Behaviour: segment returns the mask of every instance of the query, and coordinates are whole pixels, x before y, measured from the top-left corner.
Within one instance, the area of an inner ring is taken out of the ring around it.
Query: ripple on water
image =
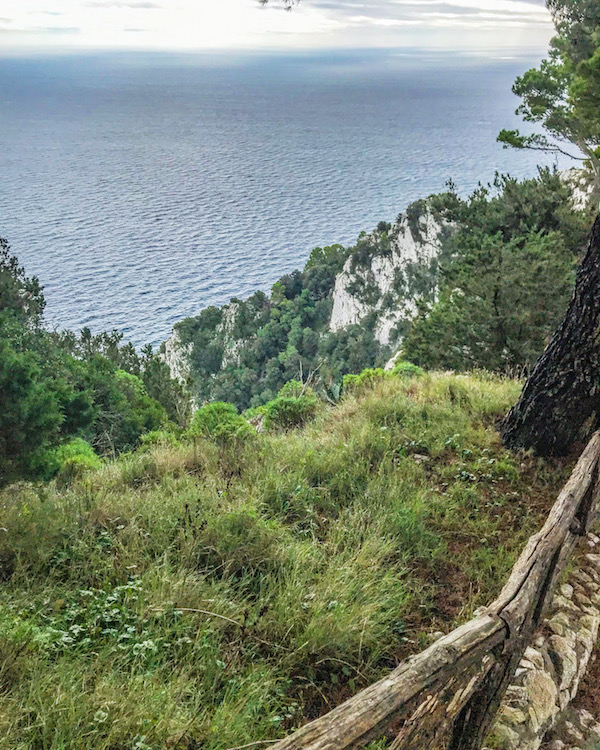
[[[110,59],[4,60],[0,76],[0,104],[4,102],[0,147],[4,156],[0,208],[0,233],[8,238],[28,273],[38,275],[46,289],[48,323],[62,328],[122,329],[137,345],[164,340],[176,320],[259,289],[267,290],[280,275],[302,265],[313,246],[351,241],[382,219],[391,220],[411,201],[442,189],[450,176],[465,193],[500,169],[518,175],[532,174],[539,155],[504,152],[495,141],[497,130],[515,123],[511,82],[532,60],[480,60],[390,57],[381,52],[381,65],[360,57],[333,67],[329,58],[308,66],[300,58],[281,68],[262,58],[249,58],[243,66],[208,65],[198,56],[196,66],[157,56],[146,68]]]

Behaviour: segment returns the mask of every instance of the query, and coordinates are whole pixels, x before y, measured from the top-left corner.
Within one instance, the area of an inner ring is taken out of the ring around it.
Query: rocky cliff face
[[[170,337],[162,344],[159,355],[169,367],[171,372],[171,376],[183,384],[187,383],[190,376],[190,357],[192,350],[192,344],[186,344],[182,341],[178,330],[174,329]]]
[[[586,170],[576,168],[572,168],[561,171],[561,176],[565,183],[568,184],[572,191],[572,206],[577,211],[583,211],[589,208],[594,197],[593,192],[593,182],[590,173]]]
[[[392,225],[382,222],[374,232],[360,236],[355,247],[351,249],[341,271],[327,281],[329,291],[325,288],[323,301],[329,309],[323,322],[315,332],[321,338],[340,333],[353,326],[360,326],[382,347],[393,352],[401,341],[403,333],[416,311],[416,300],[434,301],[437,293],[438,259],[446,238],[453,229],[441,220],[428,199],[413,203]],[[183,337],[179,325],[162,347],[161,354],[175,378],[185,382],[193,374],[189,359],[194,351],[195,360],[208,359],[217,348],[219,359],[217,370],[239,367],[244,349],[255,339],[266,312],[276,303],[259,293],[247,301],[233,300],[218,310],[214,308],[209,326],[211,333],[198,344],[190,343],[189,329]],[[295,283],[292,274],[279,281],[289,288]],[[199,326],[192,324],[193,331]]]
[[[378,342],[385,345],[398,344],[404,326],[416,312],[416,299],[421,298],[434,299],[437,287],[437,262],[442,246],[444,235],[451,230],[437,219],[426,201],[421,201],[417,212],[401,214],[396,223],[387,232],[387,241],[382,251],[381,232],[377,232],[363,239],[363,243],[371,243],[379,249],[371,254],[360,254],[356,251],[350,255],[341,273],[337,276],[333,293],[333,307],[329,327],[331,331],[337,331],[354,324],[359,324],[369,316],[374,317],[374,332]]]

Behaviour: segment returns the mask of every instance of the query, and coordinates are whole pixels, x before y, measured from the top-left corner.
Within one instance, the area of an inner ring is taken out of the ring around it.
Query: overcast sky
[[[508,48],[545,49],[552,30],[544,0],[357,0],[304,0],[291,12],[286,12],[273,0],[270,6],[261,9],[257,0],[1,0],[0,5],[0,51],[88,48],[157,49],[298,49],[307,48],[403,46],[462,49]]]

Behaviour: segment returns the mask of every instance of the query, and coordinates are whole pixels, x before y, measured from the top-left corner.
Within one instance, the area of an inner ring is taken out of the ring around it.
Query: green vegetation
[[[547,134],[522,135],[518,130],[502,130],[498,139],[507,146],[562,153],[583,159],[590,172],[596,196],[600,197],[600,9],[597,0],[548,0],[547,4],[552,14],[557,34],[550,42],[549,55],[538,68],[531,69],[516,80],[513,90],[523,101],[517,112],[528,122],[541,124]]]
[[[452,192],[434,197],[434,205],[446,221],[454,224],[457,230],[447,239],[439,261],[439,296],[434,305],[419,301],[419,312],[403,342],[403,351],[408,359],[426,368],[450,368],[462,371],[479,368],[500,372],[520,371],[535,362],[564,312],[573,289],[575,269],[588,235],[591,219],[587,212],[575,212],[569,207],[570,189],[556,172],[541,169],[538,178],[521,181],[499,176],[491,188],[480,187],[465,201]]]
[[[372,370],[359,376],[334,408],[294,384],[280,397],[284,406],[273,413],[287,415],[290,400],[312,398],[315,412],[302,428],[268,429],[243,442],[243,450],[226,449],[249,425],[230,404],[212,404],[199,410],[192,421],[193,436],[152,433],[139,451],[43,486],[12,485],[0,498],[3,510],[0,540],[0,650],[0,748],[94,749],[187,747],[214,750],[279,736],[379,677],[410,652],[420,649],[434,629],[448,630],[496,593],[527,536],[538,526],[565,475],[562,468],[503,450],[492,425],[516,398],[520,383],[495,377],[424,374],[402,362],[398,375]],[[81,442],[62,448],[61,460],[90,454]]]
[[[202,407],[196,411],[191,422],[190,431],[191,435],[203,436],[212,440],[216,443],[222,445],[233,445],[242,443],[254,434],[252,427],[238,412],[237,408],[232,404],[221,402],[213,402]]]
[[[314,249],[303,270],[284,275],[270,291],[207,310],[175,327],[184,345],[191,345],[191,375],[198,408],[190,421],[190,397],[149,346],[139,353],[117,333],[49,333],[43,326],[44,299],[38,280],[27,278],[4,241],[0,239],[0,489],[0,750],[160,750],[167,748],[219,750],[278,738],[369,684],[429,642],[434,631],[451,629],[497,593],[526,538],[539,526],[565,478],[568,466],[505,450],[493,426],[516,400],[521,384],[500,374],[525,370],[539,354],[565,308],[591,217],[570,209],[570,190],[555,172],[541,169],[537,178],[520,182],[504,176],[462,200],[451,183],[446,192],[412,204],[396,228],[384,221],[349,249],[337,245]],[[548,61],[516,81],[525,120],[541,123],[554,140],[504,131],[500,139],[509,145],[553,150],[563,139],[577,144],[598,177],[598,9],[592,0],[549,0],[558,31]],[[383,298],[370,268],[374,258],[390,256],[400,225],[419,240],[424,213],[431,213],[442,227],[439,257],[400,268]],[[349,258],[349,293],[377,309],[346,330],[329,332],[335,278]],[[390,371],[381,368],[393,352],[375,338],[377,315],[395,309],[401,301],[415,301],[419,310],[414,320],[400,321],[391,341],[403,340],[403,356]],[[447,367],[470,375],[434,372]]]
[[[390,355],[390,348],[379,345],[373,334],[374,319],[336,333],[328,332],[335,278],[342,268],[350,251],[338,245],[313,250],[304,269],[284,276],[273,286],[270,298],[260,291],[245,301],[235,299],[224,308],[207,307],[199,316],[185,320],[175,326],[184,344],[192,343],[191,366],[195,394],[199,402],[212,401],[225,401],[235,404],[240,410],[263,405],[272,400],[284,384],[301,376],[312,377],[318,372],[319,383],[328,388],[350,372],[357,372],[374,363],[383,364]],[[383,234],[374,245],[370,244],[368,252],[375,253],[381,243],[387,243]]]
[[[94,465],[98,459],[90,448],[68,456],[57,447],[75,438],[82,440],[69,445],[79,445],[86,440],[100,455],[111,455],[134,448],[143,434],[167,424],[170,419],[184,424],[189,399],[183,388],[171,379],[168,369],[148,347],[139,357],[132,345],[121,345],[122,335],[117,333],[92,336],[86,328],[80,336],[50,333],[43,326],[44,297],[37,279],[27,279],[5,240],[0,239],[0,486],[15,478],[47,478],[62,470],[66,461],[75,473],[75,466]]]
[[[575,269],[591,223],[590,212],[575,212],[570,205],[571,190],[556,171],[541,168],[536,178],[520,181],[499,175],[492,186],[480,186],[468,199],[460,199],[452,182],[446,192],[412,204],[406,212],[409,230],[417,240],[422,217],[429,211],[441,226],[441,255],[429,261],[407,263],[396,272],[393,289],[382,298],[370,275],[372,259],[390,254],[393,238],[389,225],[381,221],[373,234],[362,233],[355,246],[347,250],[338,245],[314,249],[303,271],[283,276],[273,287],[270,297],[259,291],[244,302],[236,299],[223,308],[209,308],[175,326],[184,344],[193,344],[190,360],[193,389],[198,401],[228,401],[241,410],[270,403],[285,383],[299,378],[310,382],[319,394],[326,393],[334,400],[345,375],[383,366],[401,341],[406,358],[426,368],[450,368],[463,372],[479,367],[498,372],[521,372],[536,360],[565,309],[574,284]],[[346,290],[367,305],[378,306],[358,324],[332,333],[329,328],[335,279],[348,257],[351,275]],[[414,320],[401,321],[391,336],[391,346],[380,345],[375,334],[378,316],[394,310],[405,300],[415,300],[418,312]]]

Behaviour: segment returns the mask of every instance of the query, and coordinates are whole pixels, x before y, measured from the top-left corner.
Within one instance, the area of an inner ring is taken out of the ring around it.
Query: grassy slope
[[[442,374],[407,381],[393,377],[345,398],[336,408],[324,408],[314,423],[303,430],[257,436],[242,452],[230,455],[207,443],[158,447],[118,460],[68,488],[10,487],[0,499],[0,568],[5,574],[0,590],[0,749],[226,748],[280,736],[308,717],[315,716],[385,673],[407,654],[423,647],[431,630],[448,630],[497,592],[525,538],[538,526],[564,478],[566,469],[504,452],[493,429],[494,420],[515,400],[520,386],[512,381]]]

